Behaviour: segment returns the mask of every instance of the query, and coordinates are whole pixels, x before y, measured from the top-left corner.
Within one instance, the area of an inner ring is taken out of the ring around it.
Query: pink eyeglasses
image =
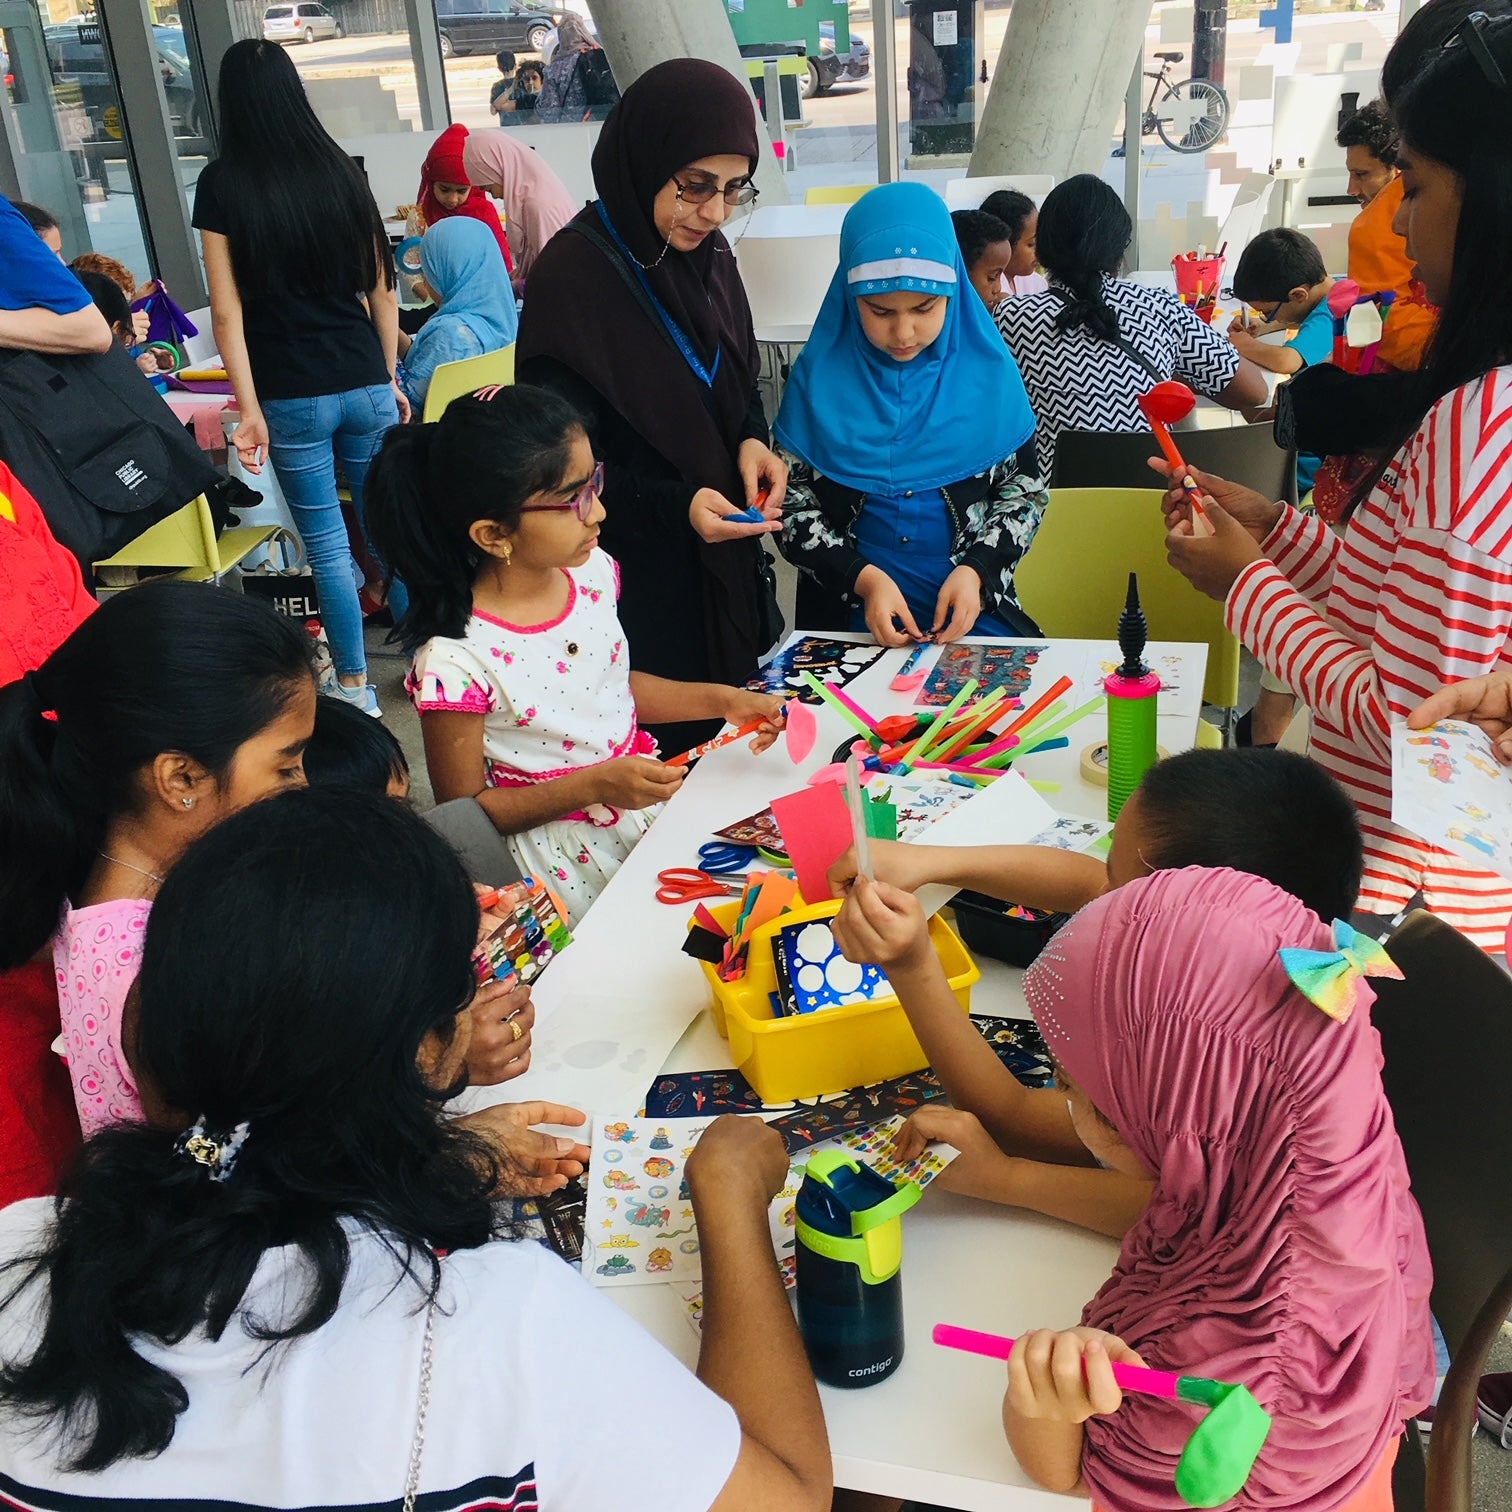
[[[525,505],[520,506],[519,513],[536,512],[550,512],[572,510],[581,523],[587,524],[604,483],[604,465],[600,462],[595,465],[593,473],[587,483],[567,500],[558,503]]]

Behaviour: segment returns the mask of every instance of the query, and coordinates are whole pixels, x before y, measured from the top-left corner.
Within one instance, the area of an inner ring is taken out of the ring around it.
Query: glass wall
[[[126,150],[124,121],[119,91],[97,24],[91,19],[50,20],[29,0],[0,0],[0,34],[6,94],[19,150],[16,166],[23,198],[42,205],[56,217],[63,232],[65,257],[93,250],[119,259],[142,281],[150,273],[137,191]],[[192,90],[169,92],[182,118],[196,110]],[[165,76],[181,77],[177,62],[164,53]]]

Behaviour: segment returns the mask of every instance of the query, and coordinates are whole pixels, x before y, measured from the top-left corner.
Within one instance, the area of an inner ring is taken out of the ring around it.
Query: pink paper
[[[834,898],[826,880],[828,869],[852,844],[851,819],[844,792],[835,784],[828,783],[772,800],[771,807],[783,837],[785,851],[791,859],[805,902],[811,904]]]

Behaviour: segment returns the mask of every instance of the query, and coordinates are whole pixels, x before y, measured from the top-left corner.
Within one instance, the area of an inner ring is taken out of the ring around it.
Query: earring
[[[193,807],[196,801],[193,797],[186,797],[181,800],[183,805],[187,810]]]
[[[512,562],[512,545],[507,541],[503,541],[502,546],[503,562],[507,568]]]

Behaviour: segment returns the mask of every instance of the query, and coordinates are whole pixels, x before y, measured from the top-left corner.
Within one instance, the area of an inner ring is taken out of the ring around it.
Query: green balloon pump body
[[[1160,680],[1142,661],[1148,633],[1138,596],[1137,575],[1130,572],[1127,601],[1119,620],[1118,639],[1124,662],[1105,681],[1108,727],[1108,818],[1113,821],[1157,757],[1156,718]]]
[[[913,1181],[897,1186],[841,1151],[820,1151],[808,1163],[796,1204],[796,1305],[800,1330],[816,1379],[830,1386],[852,1388],[875,1384],[895,1372],[905,1348],[901,1284],[902,1238],[901,1215],[918,1201],[922,1191]]]

